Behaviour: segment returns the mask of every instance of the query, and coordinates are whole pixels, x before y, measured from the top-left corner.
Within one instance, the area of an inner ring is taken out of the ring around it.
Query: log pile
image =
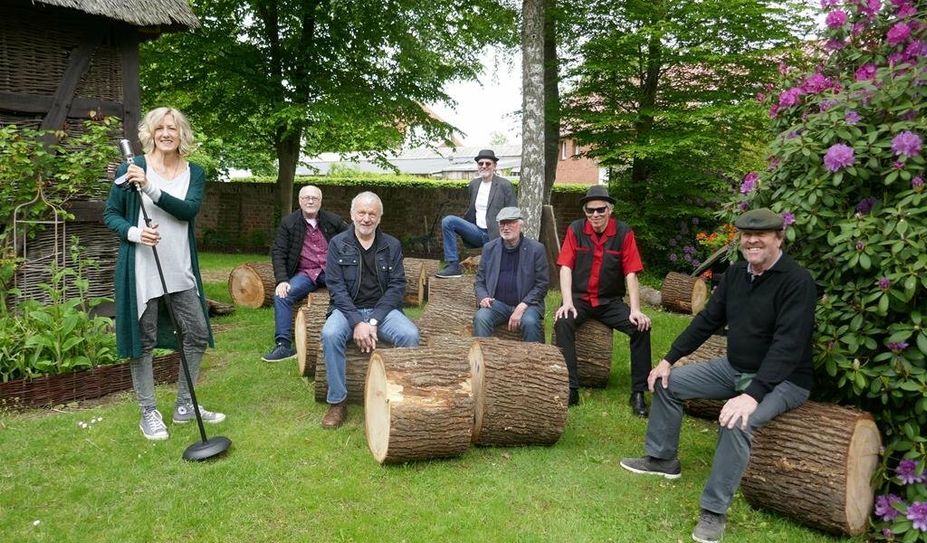
[[[879,463],[881,444],[879,431],[870,414],[847,407],[815,402],[807,402],[798,408],[778,416],[755,432],[750,462],[742,480],[741,489],[746,500],[753,506],[773,510],[816,528],[840,534],[857,535],[866,531],[874,499],[873,475]]]
[[[347,402],[351,404],[364,404],[364,389],[369,362],[372,353],[362,353],[350,339],[345,349]],[[315,401],[324,404],[327,400],[328,387],[326,366],[324,360],[323,347],[320,343],[317,352],[314,389]],[[393,348],[385,343],[379,342],[375,352],[385,349]]]
[[[253,308],[267,307],[271,306],[276,284],[272,264],[267,262],[244,263],[234,268],[230,273],[228,281],[229,292],[232,300],[235,305]]]
[[[462,336],[471,336],[473,317],[476,311],[474,288],[474,277],[465,275],[459,278],[431,278],[428,282],[428,302],[418,322],[422,342],[427,343],[434,337],[448,334]]]
[[[306,299],[305,305],[295,312],[295,316],[293,336],[295,349],[297,353],[297,366],[299,375],[313,379],[315,378],[315,371],[320,344],[321,331],[326,319],[326,315],[329,303],[329,295],[327,289],[320,289],[309,294]]]
[[[582,324],[576,331],[576,340],[577,376],[581,387],[604,388],[607,384],[610,376],[613,350],[613,330],[599,321],[590,318]],[[556,345],[556,331],[552,340]]]
[[[661,293],[661,304],[667,311],[695,315],[703,309],[708,297],[707,285],[702,279],[675,272],[669,272],[663,282]]]
[[[713,335],[701,345],[698,349],[688,356],[680,358],[673,366],[677,367],[683,366],[688,364],[703,363],[726,355],[727,340],[725,336]],[[716,421],[725,402],[721,400],[695,399],[683,401],[684,411],[691,416]]]

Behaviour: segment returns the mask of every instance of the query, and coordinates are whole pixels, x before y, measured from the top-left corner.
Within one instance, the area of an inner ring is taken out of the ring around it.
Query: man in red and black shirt
[[[557,344],[564,354],[569,374],[570,406],[579,402],[575,340],[577,328],[588,319],[595,319],[630,336],[632,390],[630,404],[635,414],[644,418],[648,414],[644,395],[651,366],[650,319],[640,311],[639,285],[637,275],[643,268],[633,232],[629,226],[611,217],[615,201],[604,186],[592,186],[580,202],[587,217],[573,222],[567,230],[557,263],[560,267],[560,284],[563,302],[554,315]],[[630,306],[622,300],[627,291]]]

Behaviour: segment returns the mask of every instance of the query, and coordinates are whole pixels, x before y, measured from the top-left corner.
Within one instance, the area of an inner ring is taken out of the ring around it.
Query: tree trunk
[[[473,443],[480,445],[501,446],[514,446],[538,444],[550,445],[558,441],[566,425],[569,388],[567,368],[560,350],[552,345],[480,337],[476,342],[479,348],[470,350],[471,367],[475,368],[473,379],[474,402]]]
[[[378,350],[370,357],[370,366],[366,376],[365,413],[365,432],[369,449],[379,464],[404,462],[461,455],[470,447],[473,422],[473,397],[471,393],[471,369],[468,356],[470,348],[467,344],[458,343],[454,349],[446,344],[429,348],[396,349]]]
[[[228,283],[229,294],[234,304],[252,308],[269,307],[272,303],[276,282],[271,264],[266,262],[253,262],[239,265],[230,272]]]
[[[424,305],[426,299],[428,279],[436,273],[440,267],[440,262],[437,260],[405,257],[403,261],[407,283],[404,301],[407,305],[419,306]]]
[[[560,242],[554,210],[552,205],[546,204],[542,208],[542,217],[539,237],[539,241],[544,245],[550,277],[559,277],[559,269],[556,263],[560,253]],[[549,289],[559,290],[559,281],[550,281]]]
[[[714,335],[709,338],[695,351],[689,355],[681,358],[673,366],[678,367],[690,364],[703,363],[726,355],[727,340],[726,336]],[[688,415],[709,420],[717,420],[725,402],[721,400],[695,399],[683,401],[684,410]]]
[[[277,135],[276,149],[279,167],[276,185],[278,196],[278,206],[282,217],[289,213],[292,208],[295,173],[299,158],[301,133],[301,129],[292,129],[278,128]]]
[[[362,353],[350,339],[346,348],[346,374],[347,402],[351,404],[364,404],[364,386],[371,353]],[[326,403],[328,388],[326,366],[324,362],[323,347],[320,343],[318,350],[314,389],[316,402]],[[375,352],[385,349],[393,349],[389,345],[379,341]]]
[[[651,30],[647,47],[647,52],[644,58],[644,77],[640,84],[638,115],[635,125],[635,139],[643,145],[648,143],[654,124],[654,114],[659,83],[659,79],[662,62],[662,46],[659,35],[655,30]],[[651,174],[652,167],[651,160],[640,156],[634,156],[631,170],[631,179],[633,190],[629,191],[629,195],[633,198],[632,204],[638,211],[643,212],[647,192],[646,184]],[[664,17],[656,14],[651,24],[656,25]]]
[[[518,202],[525,219],[523,232],[526,237],[537,239],[539,234],[541,210],[545,197],[545,42],[545,0],[522,0],[522,85],[523,99],[522,160]]]
[[[324,289],[309,294],[305,306],[298,311],[294,325],[294,343],[297,353],[298,375],[314,379],[316,375],[316,367],[320,346],[321,330],[325,323],[328,306],[328,291]]]
[[[669,272],[664,280],[661,292],[661,302],[664,308],[673,312],[695,315],[703,309],[708,297],[708,287],[702,279],[675,272]]]
[[[544,106],[545,114],[544,121],[545,139],[544,143],[545,153],[545,167],[543,204],[550,204],[552,188],[555,183],[559,152],[560,132],[559,62],[557,54],[556,25],[556,0],[546,0],[546,5],[544,15]]]
[[[776,511],[818,529],[841,534],[856,535],[866,531],[874,499],[873,475],[879,463],[881,440],[878,429],[869,413],[831,404],[807,402],[798,408],[778,416],[755,433],[750,461],[741,484],[742,493],[750,505]]]
[[[613,330],[597,320],[589,319],[577,329],[575,338],[577,365],[577,374],[580,386],[584,387],[603,388],[607,385],[611,369],[613,346]],[[556,331],[551,341],[556,345]]]

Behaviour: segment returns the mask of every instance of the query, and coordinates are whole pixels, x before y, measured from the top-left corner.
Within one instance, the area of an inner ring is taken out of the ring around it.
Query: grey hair
[[[352,200],[350,209],[351,215],[355,212],[357,205],[363,202],[374,202],[378,205],[380,212],[380,216],[382,217],[384,213],[382,202],[378,195],[370,191],[364,191],[355,196]]]

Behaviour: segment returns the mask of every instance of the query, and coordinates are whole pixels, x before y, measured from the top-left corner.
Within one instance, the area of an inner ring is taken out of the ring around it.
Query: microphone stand
[[[193,405],[196,420],[198,425],[201,441],[190,445],[184,452],[182,457],[189,461],[203,461],[220,455],[227,451],[232,442],[227,438],[222,436],[207,438],[187,360],[185,355],[183,341],[183,330],[178,321],[172,303],[171,296],[168,290],[156,246],[151,246],[156,266],[164,294],[164,298],[172,326],[176,335],[184,374]],[[139,203],[146,226],[151,228],[151,220],[144,204],[140,187],[136,183],[135,190],[139,197]]]

